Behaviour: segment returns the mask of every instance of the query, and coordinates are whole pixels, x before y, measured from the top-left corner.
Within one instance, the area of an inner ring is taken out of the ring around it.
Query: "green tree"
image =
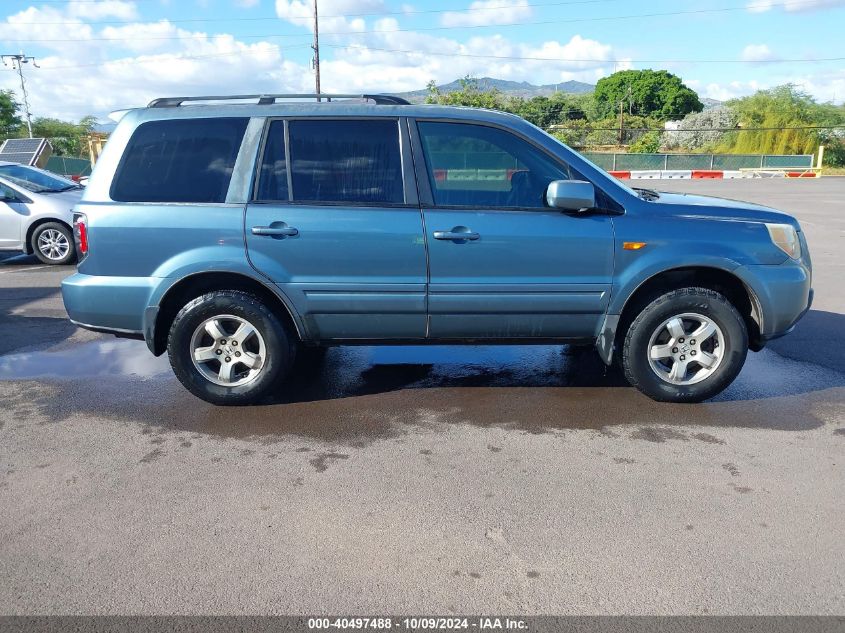
[[[628,153],[656,153],[660,150],[661,140],[661,136],[659,132],[655,131],[651,131],[644,133],[633,143],[628,148]]]
[[[16,100],[14,92],[10,90],[0,90],[0,136],[4,139],[14,135],[16,131],[22,124],[22,120],[18,113],[20,105]]]
[[[479,87],[478,80],[469,76],[467,76],[460,80],[461,90],[443,93],[437,87],[434,81],[430,81],[427,87],[429,93],[426,99],[426,103],[446,105],[456,105],[507,111],[507,99],[497,90],[483,90]]]
[[[53,118],[36,118],[33,122],[33,136],[38,137],[44,137],[48,139],[53,147],[54,154],[60,156],[84,156],[87,151],[86,138],[96,123],[96,118],[92,116],[86,116],[77,123],[69,122]]]
[[[579,95],[572,95],[564,93],[555,93],[549,96],[539,96],[528,99],[518,98],[512,98],[505,106],[510,111],[522,117],[541,128],[548,128],[549,126],[587,118],[587,106],[583,99],[578,99]]]
[[[680,78],[664,70],[655,71],[648,70],[628,70],[617,72],[598,81],[593,95],[597,112],[599,118],[611,116],[618,111],[622,102],[624,111],[637,115],[665,119],[673,118],[678,119],[692,112],[699,112],[703,110],[703,106],[696,92],[687,87]]]
[[[739,153],[788,154],[804,154],[815,153],[822,142],[831,148],[828,165],[839,160],[838,146],[842,143],[841,130],[834,127],[845,125],[845,108],[827,104],[819,104],[809,95],[790,83],[767,90],[759,91],[753,95],[730,101],[726,104],[735,112],[740,130],[727,133],[715,151]],[[827,129],[818,126],[833,126]]]

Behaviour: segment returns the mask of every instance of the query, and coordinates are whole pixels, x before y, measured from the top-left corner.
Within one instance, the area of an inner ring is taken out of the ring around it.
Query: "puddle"
[[[331,444],[359,447],[381,439],[394,438],[416,430],[467,424],[480,427],[499,427],[535,434],[577,429],[594,429],[611,436],[652,442],[697,440],[717,445],[725,442],[718,432],[702,434],[700,427],[736,427],[807,431],[839,417],[845,407],[845,375],[825,368],[784,358],[770,351],[749,355],[748,363],[737,381],[715,400],[701,405],[674,405],[653,402],[626,384],[619,370],[605,367],[593,350],[556,346],[411,346],[331,348],[323,357],[300,357],[289,380],[257,407],[214,407],[195,398],[180,385],[172,373],[166,356],[154,358],[142,342],[116,339],[82,344],[58,351],[24,353],[0,356],[0,380],[6,381],[0,392],[9,396],[23,388],[28,395],[19,405],[11,404],[13,416],[25,406],[54,422],[81,415],[114,420],[133,420],[145,428],[254,439],[269,443],[293,436],[312,438]],[[33,382],[18,386],[8,381],[29,379],[50,383],[49,395],[33,397]],[[330,455],[317,465],[336,459]]]
[[[171,372],[167,356],[154,357],[149,351],[144,342],[124,339],[115,339],[80,344],[60,351],[37,351],[0,356],[0,380],[13,380],[39,378],[75,379],[108,376],[133,376],[143,378],[150,378]]]

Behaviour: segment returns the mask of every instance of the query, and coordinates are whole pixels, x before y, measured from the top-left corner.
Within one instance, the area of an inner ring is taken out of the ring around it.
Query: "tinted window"
[[[137,128],[129,142],[111,190],[112,200],[130,202],[224,202],[241,142],[248,122],[247,118],[215,118],[158,121],[145,123]]]
[[[292,180],[292,193],[294,201],[319,202],[385,203],[404,203],[404,194],[397,120],[350,120],[298,120],[289,122],[290,161]]]
[[[569,178],[567,169],[521,138],[501,129],[479,125],[456,123],[419,122],[419,127],[432,188],[435,204],[448,206],[541,208],[545,206],[545,191],[550,181]]]
[[[284,140],[284,121],[273,121],[270,126],[260,170],[257,196],[257,200],[270,201],[285,201],[289,200],[287,174],[287,167]]]

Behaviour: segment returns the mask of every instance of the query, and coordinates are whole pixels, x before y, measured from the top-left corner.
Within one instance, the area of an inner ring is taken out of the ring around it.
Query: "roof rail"
[[[177,107],[188,101],[211,101],[256,100],[259,105],[275,104],[278,99],[324,99],[328,101],[335,99],[364,99],[373,101],[376,105],[411,105],[408,101],[400,97],[383,94],[322,94],[260,94],[242,95],[208,96],[170,97],[155,99],[148,104],[148,108]]]

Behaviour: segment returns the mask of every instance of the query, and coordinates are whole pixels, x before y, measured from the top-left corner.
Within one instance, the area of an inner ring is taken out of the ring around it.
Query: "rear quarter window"
[[[114,201],[128,202],[221,203],[225,200],[235,163],[249,118],[209,118],[205,119],[180,119],[146,122],[137,127],[128,143],[112,184],[111,197]]]

